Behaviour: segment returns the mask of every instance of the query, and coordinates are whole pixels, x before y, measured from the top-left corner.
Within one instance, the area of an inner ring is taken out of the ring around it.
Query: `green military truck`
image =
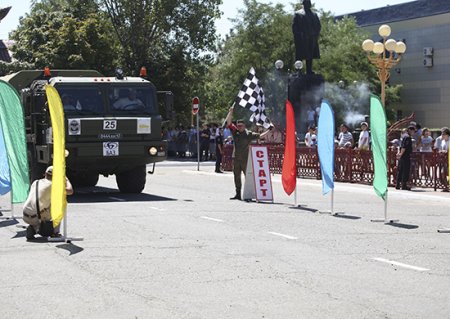
[[[147,165],[165,160],[167,156],[167,142],[162,139],[162,118],[158,110],[157,93],[163,93],[166,110],[171,110],[173,102],[172,92],[157,92],[155,86],[143,77],[126,77],[119,71],[115,77],[105,77],[96,71],[52,70],[47,69],[43,71],[22,71],[1,78],[10,83],[20,94],[24,111],[30,170],[30,175],[33,180],[41,177],[46,167],[52,163],[52,130],[45,90],[47,84],[55,87],[60,94],[64,109],[66,125],[66,163],[67,175],[75,186],[96,186],[100,174],[106,176],[115,174],[119,191],[126,193],[141,193],[146,183]],[[154,171],[154,166],[150,173]]]

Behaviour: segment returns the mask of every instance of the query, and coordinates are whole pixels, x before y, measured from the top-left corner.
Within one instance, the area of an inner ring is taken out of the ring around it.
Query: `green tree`
[[[268,111],[282,107],[286,97],[287,75],[287,68],[293,68],[295,51],[292,32],[292,25],[293,13],[287,13],[281,5],[264,4],[254,0],[244,0],[244,8],[234,21],[234,27],[231,33],[224,41],[220,48],[215,65],[209,71],[204,90],[210,110],[210,115],[223,117],[234,99],[250,67],[254,66],[266,92],[266,104]],[[350,111],[347,106],[353,102],[353,108],[363,109],[368,112],[368,91],[379,92],[380,83],[376,75],[376,69],[368,60],[361,48],[361,42],[369,36],[357,26],[356,21],[352,18],[345,18],[337,22],[329,12],[320,12],[322,31],[319,40],[321,59],[314,61],[314,71],[323,75],[328,85],[324,95],[331,101],[336,110],[338,120],[342,121],[346,112]],[[278,59],[284,60],[285,67],[284,76],[274,71],[274,62]],[[393,94],[387,97],[392,101],[398,98],[398,91],[392,90]],[[337,85],[341,80],[350,85],[342,89]],[[245,115],[244,111],[241,116]]]
[[[109,16],[120,44],[119,57],[125,70],[129,73],[136,74],[142,66],[146,66],[149,71],[150,78],[159,89],[171,89],[175,95],[175,108],[177,115],[176,123],[190,124],[191,98],[199,92],[212,59],[209,52],[214,52],[217,40],[214,22],[220,15],[219,6],[222,0],[175,0],[167,1],[145,0],[101,0],[102,4]]]
[[[293,65],[293,43],[291,39],[291,18],[285,11],[281,4],[273,5],[260,3],[255,0],[244,0],[245,8],[239,11],[238,17],[233,20],[234,27],[230,35],[225,39],[220,47],[216,63],[209,71],[205,85],[204,92],[209,109],[207,114],[212,117],[224,118],[251,66],[255,67],[258,77],[262,84],[271,84],[264,87],[266,93],[270,98],[273,91],[271,88],[286,80],[275,75],[274,62],[278,59],[282,59],[286,65]],[[241,109],[235,109],[240,117],[247,115]],[[272,81],[275,77],[279,81]]]
[[[21,19],[19,27],[9,36],[16,42],[12,49],[17,60],[29,63],[38,68],[49,66],[53,68],[86,69],[95,69],[107,74],[111,74],[114,69],[115,50],[116,44],[112,35],[112,27],[105,13],[101,12],[95,1],[91,0],[78,1],[72,0],[46,0],[38,2],[36,0],[32,6],[31,12]]]

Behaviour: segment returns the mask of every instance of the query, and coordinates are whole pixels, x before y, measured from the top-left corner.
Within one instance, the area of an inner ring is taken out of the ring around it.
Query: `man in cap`
[[[59,236],[59,227],[54,229],[52,234],[45,233],[42,224],[43,222],[51,220],[50,210],[51,200],[52,175],[53,171],[53,167],[49,166],[46,170],[43,178],[33,182],[30,188],[30,192],[23,208],[23,220],[29,224],[26,231],[26,237],[28,241],[34,239],[34,235],[39,234],[44,237],[53,236]],[[66,177],[66,195],[73,195],[73,188],[69,180]],[[39,212],[37,211],[39,206]]]
[[[234,107],[231,107],[227,116],[226,121],[227,125],[231,130],[234,142],[233,159],[233,169],[234,179],[236,191],[236,195],[229,199],[236,200],[241,200],[241,191],[242,185],[241,176],[241,172],[246,173],[247,162],[248,158],[249,146],[253,140],[266,136],[270,131],[270,129],[261,134],[252,132],[246,129],[245,123],[242,119],[237,121],[236,125],[232,123],[232,119],[233,115]]]
[[[410,160],[410,156],[412,152],[412,140],[411,136],[414,134],[416,129],[414,125],[410,125],[407,130],[407,134],[405,134],[402,137],[401,145],[399,153],[397,154],[398,164],[398,171],[396,185],[396,189],[400,189],[405,190],[410,190],[410,187],[406,186],[409,180],[411,162]]]

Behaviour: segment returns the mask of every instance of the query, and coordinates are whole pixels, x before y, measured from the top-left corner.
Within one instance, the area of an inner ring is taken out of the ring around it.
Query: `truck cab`
[[[66,137],[66,172],[73,184],[80,186],[93,186],[97,183],[99,175],[116,175],[117,185],[121,192],[130,193],[140,193],[145,186],[147,173],[147,164],[153,164],[165,160],[167,155],[167,142],[162,139],[162,118],[158,109],[157,90],[151,82],[141,77],[127,77],[123,76],[105,77],[94,71],[80,71],[58,70],[50,72],[47,70],[38,74],[34,71],[20,71],[28,74],[17,75],[9,82],[19,90],[24,108],[29,159],[32,178],[39,178],[45,169],[52,161],[52,131],[45,91],[45,85],[54,86],[60,95],[64,110]],[[165,99],[167,109],[171,108],[171,92],[163,92],[170,97]]]

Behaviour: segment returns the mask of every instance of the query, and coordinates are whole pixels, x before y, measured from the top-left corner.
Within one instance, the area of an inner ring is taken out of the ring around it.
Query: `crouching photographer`
[[[29,225],[26,230],[26,236],[27,240],[32,240],[37,233],[43,237],[59,237],[59,226],[55,228],[53,227],[53,223],[50,212],[52,179],[53,167],[51,166],[46,169],[44,178],[34,181],[30,188],[30,191],[27,199],[24,205],[23,214],[23,220]],[[73,195],[73,188],[69,180],[66,177],[66,191],[67,195]]]

